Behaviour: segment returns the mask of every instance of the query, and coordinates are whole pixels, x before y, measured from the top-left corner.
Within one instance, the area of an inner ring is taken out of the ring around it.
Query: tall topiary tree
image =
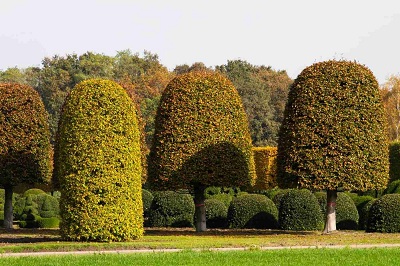
[[[137,120],[134,106],[124,89],[115,83],[107,80],[94,79],[81,82],[71,91],[64,104],[56,138],[54,178],[60,186],[61,194],[60,208],[62,221],[60,227],[61,234],[64,239],[79,240],[112,241],[120,241],[133,239],[143,236],[143,210],[141,186],[141,162],[139,134]]]
[[[364,191],[385,188],[388,178],[388,147],[384,113],[377,82],[371,71],[366,67],[355,62],[339,61],[332,60],[324,62],[317,63],[303,70],[291,86],[283,123],[281,128],[278,149],[278,182],[280,186],[305,188],[317,190],[327,190],[327,217],[324,232],[336,231],[335,210],[337,190],[351,190]]]
[[[25,85],[7,83],[5,84],[0,84],[0,186],[5,189],[4,218],[4,227],[8,229],[12,228],[13,220],[12,197],[14,187],[19,184],[24,183],[40,183],[49,182],[51,175],[51,164],[50,160],[51,156],[50,135],[48,121],[48,117],[43,104],[38,93],[32,88]]]
[[[250,186],[255,179],[254,164],[251,148],[251,140],[246,116],[239,96],[232,83],[218,73],[193,72],[178,76],[171,81],[163,93],[157,113],[153,145],[150,152],[149,165],[149,180],[154,189],[189,189],[194,191],[196,210],[196,231],[206,231],[204,199],[204,189],[208,186]]]

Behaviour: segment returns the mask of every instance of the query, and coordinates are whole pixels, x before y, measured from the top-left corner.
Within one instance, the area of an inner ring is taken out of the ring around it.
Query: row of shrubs
[[[21,194],[13,193],[13,212],[14,218],[18,223],[20,228],[55,228],[59,227],[60,220],[59,201],[60,194],[56,191],[53,196],[40,189],[30,189]],[[4,190],[0,188],[0,220],[4,220]]]
[[[215,187],[211,187],[206,190],[206,215],[208,228],[245,228],[299,230],[323,230],[326,207],[326,192],[312,192],[305,189],[300,190],[294,189],[276,189],[262,192],[262,194],[253,194]],[[368,195],[359,195],[355,193],[339,192],[336,205],[336,214],[337,230],[365,230],[369,232],[400,232],[400,194],[391,194],[385,195],[378,199]],[[179,192],[166,191],[162,192],[151,192],[147,190],[143,190],[145,226],[152,227],[192,227],[194,223],[194,205],[192,196],[185,191]]]

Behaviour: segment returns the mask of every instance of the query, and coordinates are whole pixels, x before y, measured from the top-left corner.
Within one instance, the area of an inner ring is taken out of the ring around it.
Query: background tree
[[[282,121],[284,108],[287,98],[289,87],[292,81],[288,76],[285,71],[277,71],[265,66],[255,66],[245,61],[239,60],[228,61],[227,65],[216,66],[216,70],[224,74],[228,79],[232,81],[242,99],[245,110],[249,121],[252,140],[254,146],[276,146],[278,137],[279,128]]]
[[[392,141],[399,141],[400,133],[400,76],[396,76],[392,75],[386,82],[381,89],[381,92],[386,113],[388,123],[388,127],[389,139]]]
[[[335,209],[337,190],[351,190],[362,191],[385,188],[388,178],[388,147],[385,123],[385,117],[377,81],[369,69],[355,62],[339,61],[332,60],[315,64],[303,70],[291,86],[283,123],[281,128],[278,149],[278,182],[280,186],[306,188],[314,190],[327,190],[327,217],[324,232],[336,231]]]
[[[55,149],[54,183],[59,184],[61,192],[61,200],[60,204],[62,222],[60,226],[60,231],[63,238],[75,240],[118,241],[134,239],[143,236],[143,211],[141,187],[141,157],[139,132],[134,105],[124,89],[112,81],[93,79],[79,83],[70,93],[63,107]]]
[[[29,86],[9,83],[2,83],[0,86],[0,186],[5,189],[4,220],[4,227],[12,230],[13,220],[12,196],[14,187],[22,183],[44,183],[49,181],[51,174],[51,166],[50,157],[51,151],[48,117],[43,104],[37,92]]]
[[[240,98],[231,82],[219,74],[206,72],[192,72],[175,77],[167,86],[162,96],[157,112],[154,137],[149,160],[149,181],[154,189],[160,190],[177,189],[189,189],[195,193],[196,215],[196,231],[206,231],[204,199],[204,189],[208,186],[250,186],[255,179],[254,164],[251,148],[251,142],[247,120]]]

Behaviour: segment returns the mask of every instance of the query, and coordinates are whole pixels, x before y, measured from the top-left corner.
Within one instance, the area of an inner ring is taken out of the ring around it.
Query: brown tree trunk
[[[335,190],[328,190],[327,193],[327,201],[326,214],[325,227],[323,233],[326,234],[336,231],[336,207],[337,191]]]
[[[195,210],[195,222],[196,232],[204,232],[207,230],[206,225],[206,219],[205,200],[204,193],[205,187],[201,185],[196,185],[194,188],[194,192],[195,198],[194,196]]]
[[[13,186],[9,185],[4,187],[5,191],[4,213],[4,220],[3,224],[5,229],[13,229],[13,211],[12,200],[13,190]]]

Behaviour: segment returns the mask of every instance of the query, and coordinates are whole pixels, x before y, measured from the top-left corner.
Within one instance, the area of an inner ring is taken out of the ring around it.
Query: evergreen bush
[[[400,179],[400,142],[398,141],[397,141],[389,144],[389,164],[390,162],[389,172],[390,182],[392,182]]]
[[[400,194],[387,194],[376,200],[371,206],[369,210],[368,216],[368,220],[366,230],[368,232],[376,232],[395,233],[400,232]]]
[[[183,194],[172,191],[156,191],[152,193],[154,197],[149,213],[149,226],[156,227],[193,227],[194,208],[194,204],[193,199],[190,194]]]
[[[230,228],[258,228],[262,229],[265,228],[277,228],[278,224],[278,211],[274,203],[270,199],[263,195],[255,194],[247,194],[233,199],[230,206],[228,210],[228,223]]]
[[[279,224],[281,229],[286,230],[304,231],[321,230],[324,223],[322,213],[321,213],[317,198],[308,190],[304,189],[301,190],[293,189],[284,194],[280,202],[279,215]]]
[[[223,228],[227,227],[227,219],[228,209],[224,203],[217,199],[210,198],[212,199],[206,199],[205,201],[206,215],[207,227],[210,228]]]

